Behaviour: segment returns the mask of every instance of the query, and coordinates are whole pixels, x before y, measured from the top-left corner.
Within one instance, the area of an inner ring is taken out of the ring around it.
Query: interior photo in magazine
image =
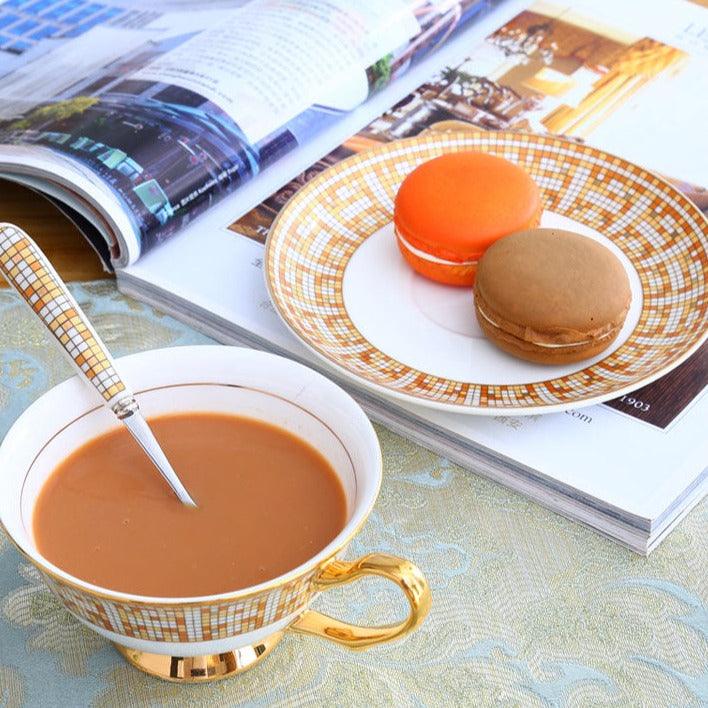
[[[647,37],[636,36],[626,29],[594,27],[581,17],[545,2],[525,11],[496,31],[460,65],[446,68],[388,111],[251,212],[230,225],[231,230],[264,241],[273,218],[302,183],[334,163],[377,144],[413,136],[430,127],[453,129],[458,120],[485,130],[516,130],[557,134],[622,154],[641,149],[641,134],[635,147],[622,127],[626,124],[641,126],[642,119],[654,120],[658,110],[665,119],[670,100],[661,94],[677,80],[699,82],[701,65],[692,66],[687,52]],[[701,207],[708,210],[708,188],[685,180],[679,155],[666,156],[662,172],[674,181]],[[653,162],[658,160],[656,155],[643,156]],[[618,134],[622,136],[621,144],[616,143]]]

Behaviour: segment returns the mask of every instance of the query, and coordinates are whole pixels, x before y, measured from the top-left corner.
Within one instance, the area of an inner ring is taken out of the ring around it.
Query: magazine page
[[[667,126],[667,134],[656,129],[671,149],[655,150],[639,137],[626,143],[634,159],[668,176],[705,207],[708,164],[684,156],[708,152],[705,130],[692,129],[693,116],[706,115],[703,92],[689,88],[702,85],[708,68],[706,38],[707,13],[696,5],[682,2],[668,3],[652,26],[626,22],[631,3],[613,3],[614,18],[602,5],[603,14],[596,20],[596,4],[565,6],[540,1],[491,32],[486,41],[466,47],[467,58],[428,78],[419,88],[256,208],[233,222],[227,200],[191,233],[187,232],[120,275],[120,288],[152,301],[225,341],[243,341],[288,352],[312,363],[312,356],[287,331],[272,308],[262,276],[263,243],[275,216],[299,186],[335,162],[382,142],[414,135],[425,129],[446,129],[451,122],[464,121],[475,129],[516,128],[562,133],[603,148],[616,139],[612,127],[616,122],[625,131],[629,120]],[[708,350],[706,346],[669,376],[632,395],[581,411],[524,418],[502,416],[487,419],[429,411],[387,402],[387,407],[401,411],[433,437],[469,440],[543,473],[587,498],[602,500],[605,510],[624,509],[646,524],[693,479],[708,450],[696,443],[707,412]],[[553,452],[536,440],[554,440]],[[631,437],[640,443],[630,449],[624,442]],[[672,451],[677,446],[685,451],[678,460]],[[613,144],[612,149],[622,155],[621,145]],[[601,463],[612,456],[613,465]]]
[[[0,164],[3,156],[2,143],[29,148],[43,147],[81,164],[109,188],[130,219],[136,246],[117,263],[131,262],[178,231],[213,204],[340,119],[445,42],[490,4],[489,0],[361,0],[253,0],[233,9],[225,3],[201,5],[189,12],[138,10],[138,3],[90,4],[9,0],[0,5]]]
[[[170,31],[186,13],[169,14],[170,10],[202,9],[197,15],[208,25],[215,14],[203,10],[213,7],[237,7],[244,2],[160,2],[147,11],[136,0],[120,0],[106,4],[83,2],[27,2],[9,0],[0,4],[0,151],[0,170],[5,178],[27,183],[74,209],[93,227],[86,237],[94,244],[94,231],[107,241],[109,258],[102,253],[104,265],[124,265],[135,260],[140,254],[139,225],[133,213],[126,208],[115,182],[133,165],[127,155],[121,160],[121,154],[108,142],[71,134],[71,125],[81,121],[82,114],[93,101],[91,97],[77,96],[65,100],[59,97],[83,78],[118,60],[124,54]]]

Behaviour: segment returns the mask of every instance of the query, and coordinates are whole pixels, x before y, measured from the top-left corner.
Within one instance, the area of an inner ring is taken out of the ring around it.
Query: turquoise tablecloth
[[[467,472],[379,427],[386,471],[381,496],[372,517],[351,550],[351,556],[376,549],[412,558],[427,574],[434,593],[433,609],[422,629],[403,642],[357,654],[313,638],[287,636],[266,662],[239,677],[205,686],[177,686],[152,679],[127,666],[109,644],[80,625],[48,593],[37,574],[0,533],[0,706],[72,706],[289,704],[395,705],[613,706],[708,705],[708,502],[701,503],[649,559],[644,559],[496,485]],[[0,290],[0,436],[32,400],[72,371],[13,293]],[[199,343],[208,340],[175,321],[118,294],[111,283],[75,285],[74,292],[115,355],[160,346]],[[318,598],[318,607],[363,622],[380,622],[404,610],[400,597],[383,582],[372,581]]]

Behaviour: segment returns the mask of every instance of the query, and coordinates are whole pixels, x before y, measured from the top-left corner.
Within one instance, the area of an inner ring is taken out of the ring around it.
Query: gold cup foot
[[[144,652],[115,644],[116,648],[131,665],[150,675],[164,680],[181,683],[200,683],[224,679],[242,672],[252,667],[266,657],[283,636],[283,632],[277,632],[258,643],[223,653],[190,657],[171,656]]]

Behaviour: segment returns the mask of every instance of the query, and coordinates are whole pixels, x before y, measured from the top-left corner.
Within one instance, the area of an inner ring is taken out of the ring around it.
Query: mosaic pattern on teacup
[[[223,639],[254,631],[305,609],[314,594],[311,583],[315,570],[282,584],[271,587],[256,594],[240,598],[180,604],[155,604],[124,601],[102,596],[45,575],[45,579],[71,612],[93,625],[127,637],[145,640],[169,642],[196,642]]]

